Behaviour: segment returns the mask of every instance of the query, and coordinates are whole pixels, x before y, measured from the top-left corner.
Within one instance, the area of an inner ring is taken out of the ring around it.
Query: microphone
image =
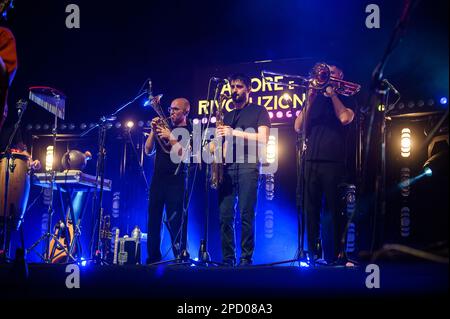
[[[388,86],[394,93],[394,94],[399,95],[400,95],[399,91],[386,79],[383,79],[382,82]]]
[[[20,116],[24,113],[27,107],[28,102],[25,100],[21,99],[17,102],[16,106],[19,117]]]
[[[215,81],[220,83],[229,84],[229,83],[228,79],[215,77],[212,77],[211,80]]]

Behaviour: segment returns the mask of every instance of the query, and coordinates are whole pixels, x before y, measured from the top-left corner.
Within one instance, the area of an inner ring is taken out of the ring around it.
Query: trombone
[[[359,92],[361,88],[361,85],[334,77],[331,74],[330,66],[325,63],[317,63],[313,68],[308,76],[304,76],[287,74],[272,72],[264,70],[261,73],[262,77],[266,83],[284,86],[299,87],[324,91],[328,86],[332,86],[337,94],[345,96],[352,96]],[[269,76],[281,76],[284,78],[289,78],[299,80],[300,83],[294,83],[278,82],[268,79]]]

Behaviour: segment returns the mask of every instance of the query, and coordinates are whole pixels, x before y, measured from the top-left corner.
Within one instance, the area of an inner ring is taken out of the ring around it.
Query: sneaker
[[[222,265],[222,266],[227,267],[235,267],[235,260],[231,259],[226,259],[228,260],[223,260]]]
[[[252,265],[252,261],[251,259],[241,258],[239,263],[238,266],[239,267],[243,267],[250,266]]]

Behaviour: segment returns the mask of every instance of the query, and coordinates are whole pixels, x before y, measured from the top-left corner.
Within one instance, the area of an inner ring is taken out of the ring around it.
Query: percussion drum
[[[24,216],[27,204],[29,194],[30,186],[29,161],[29,157],[23,154],[12,152],[8,166],[8,160],[5,154],[0,154],[0,219],[2,219],[6,216],[10,218],[11,223],[10,225],[16,230],[18,230]],[[5,193],[8,189],[6,215],[4,209]],[[6,187],[6,179],[7,169],[9,173],[9,178],[8,187]]]

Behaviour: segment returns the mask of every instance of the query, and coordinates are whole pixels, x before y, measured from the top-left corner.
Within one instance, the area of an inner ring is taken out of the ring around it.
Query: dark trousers
[[[183,250],[186,249],[187,235],[187,210],[184,212],[185,180],[185,175],[181,174],[178,176],[169,175],[161,176],[154,176],[150,187],[149,198],[148,232],[147,247],[148,254],[147,263],[159,262],[162,258],[160,246],[161,244],[161,236],[164,208],[166,212],[164,222],[171,236],[172,250],[175,257],[178,257]]]
[[[305,166],[304,210],[304,218],[307,236],[307,251],[312,255],[321,255],[317,248],[321,238],[324,259],[328,262],[335,261],[339,253],[342,232],[341,227],[339,192],[338,187],[343,182],[345,165],[341,163],[332,162],[306,161]]]
[[[255,211],[257,199],[257,190],[259,173],[256,168],[239,168],[239,165],[233,164],[224,170],[224,177],[223,182],[220,186],[218,195],[219,202],[222,257],[225,262],[233,262],[236,260],[235,241],[235,208],[237,202],[240,213],[241,225],[241,258],[251,262],[255,244],[254,240],[255,232]]]

